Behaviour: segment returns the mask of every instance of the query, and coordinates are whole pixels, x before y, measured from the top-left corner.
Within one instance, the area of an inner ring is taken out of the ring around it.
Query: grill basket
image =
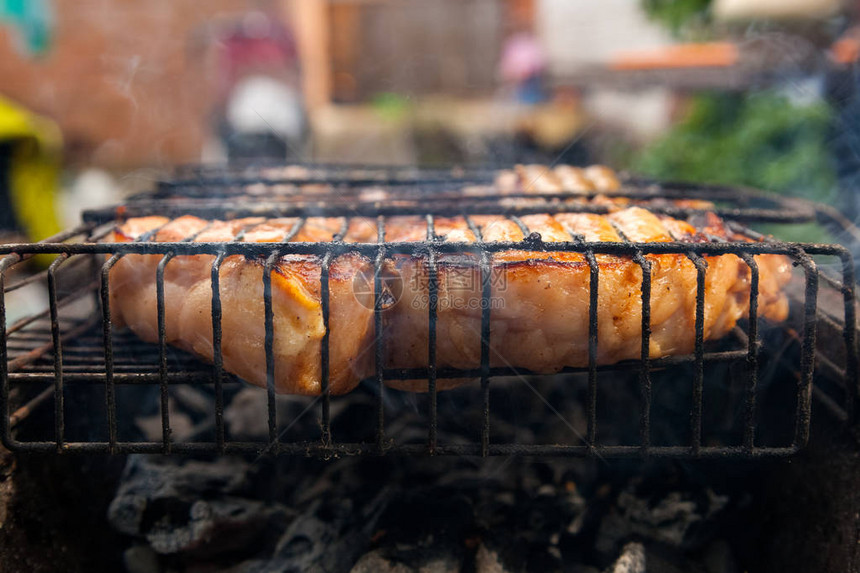
[[[118,453],[261,453],[329,456],[367,454],[508,455],[706,458],[754,458],[792,455],[809,443],[813,398],[839,423],[853,423],[857,381],[855,270],[850,250],[837,244],[788,243],[759,236],[760,242],[650,243],[593,243],[572,235],[570,241],[545,243],[523,226],[519,214],[573,211],[604,212],[605,206],[569,203],[569,193],[528,194],[532,202],[518,206],[492,190],[492,170],[438,170],[432,171],[314,166],[285,177],[283,170],[188,168],[150,193],[138,195],[121,207],[87,213],[84,225],[36,244],[0,244],[0,371],[2,440],[11,450]],[[284,439],[295,420],[279,419],[275,391],[271,271],[280,254],[317,255],[322,262],[321,287],[323,323],[329,329],[328,268],[335,256],[358,252],[374,262],[374,305],[376,373],[360,387],[373,400],[373,436],[356,439],[348,428],[332,431],[332,405],[351,396],[330,397],[328,333],[321,341],[322,395],[307,399],[305,410],[319,412],[317,439]],[[540,375],[513,368],[490,366],[491,255],[509,250],[582,252],[590,267],[589,362],[586,368],[567,368],[560,374]],[[219,266],[230,254],[265,260],[263,278],[267,380],[266,397],[267,439],[233,440],[225,424],[226,389],[243,385],[223,369]],[[847,243],[857,240],[856,229],[831,209],[745,189],[669,184],[625,177],[619,196],[646,203],[651,210],[679,217],[695,216],[700,211],[675,206],[672,199],[707,198],[735,230],[757,236],[741,224],[817,222]],[[381,272],[385,259],[398,253],[426,257],[429,274],[429,366],[407,370],[384,368]],[[436,364],[437,258],[446,253],[471,253],[481,263],[481,366],[473,369],[440,368]],[[117,218],[146,214],[192,214],[208,218],[248,216],[298,216],[301,222],[279,243],[157,243],[144,238],[130,243],[101,243]],[[207,365],[166,345],[164,271],[173,257],[198,254],[215,255],[211,277],[214,362]],[[601,279],[595,256],[601,253],[629,257],[642,268],[642,336],[641,359],[608,366],[597,365],[597,285]],[[651,279],[647,254],[677,254],[690,258],[697,270],[695,349],[691,356],[649,357]],[[579,381],[584,391],[564,398],[581,404],[581,432],[572,431],[568,440],[526,444],[511,436],[495,437],[492,409],[512,384],[525,385],[551,416],[567,417],[565,406],[546,399],[536,387],[567,380]],[[157,273],[158,345],[148,345],[114,326],[110,305],[109,272],[119,259],[130,254],[161,255]],[[705,256],[735,254],[750,268],[752,287],[749,314],[725,342],[704,342]],[[802,287],[790,292],[791,320],[785,327],[761,327],[758,318],[758,271],[754,255],[783,254],[800,270]],[[461,215],[481,239],[469,216],[480,212],[507,215],[524,229],[525,241],[504,243],[443,243],[432,233],[436,216]],[[124,387],[158,388],[161,440],[124,439],[117,391]],[[379,234],[377,243],[344,243],[337,234],[330,243],[289,242],[308,216],[343,217],[344,233],[352,216],[376,216]],[[401,412],[392,407],[387,379],[426,378],[430,392],[417,399],[424,438],[402,442],[389,429]],[[212,430],[194,439],[178,440],[173,436],[170,401],[180,386],[204,388],[213,398],[213,411],[200,413]],[[599,420],[603,380],[633,380],[627,391],[637,404],[636,434],[620,437]],[[657,385],[685,387],[684,430],[655,440],[653,426]],[[737,394],[732,440],[708,436],[705,396],[712,385]],[[7,299],[14,290],[45,281],[49,308],[7,325]],[[422,214],[429,230],[425,241],[402,243],[385,241],[386,216]],[[446,439],[440,428],[439,399],[447,394],[475,425],[457,439]],[[762,373],[768,373],[767,386],[792,387],[791,408],[767,412],[762,402]],[[18,281],[8,280],[11,271],[36,254],[56,256],[47,269]],[[85,413],[70,394],[82,386],[101,395],[101,406]],[[470,388],[437,393],[437,381],[446,378],[476,378]],[[772,352],[763,330],[775,331],[786,344],[781,352]],[[764,425],[774,419],[791,428],[776,440]],[[32,414],[53,401],[53,433],[46,427],[50,414]],[[367,200],[367,190],[384,192],[397,201]],[[789,364],[775,376],[771,363]],[[78,419],[71,433],[66,420]],[[476,402],[458,397],[469,392]],[[460,191],[472,187],[466,199]]]

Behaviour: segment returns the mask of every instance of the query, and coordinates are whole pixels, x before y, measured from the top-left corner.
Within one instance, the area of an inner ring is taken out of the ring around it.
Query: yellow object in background
[[[8,176],[11,207],[19,228],[32,241],[43,239],[59,232],[60,228],[56,209],[59,184],[62,138],[59,128],[52,121],[34,114],[6,99],[0,97],[0,144],[7,144],[11,149],[11,158]]]

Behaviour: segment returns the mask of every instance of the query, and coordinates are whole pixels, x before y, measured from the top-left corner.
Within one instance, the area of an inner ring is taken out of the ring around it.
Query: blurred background
[[[856,220],[860,203],[855,191],[860,175],[860,105],[857,98],[856,60],[860,51],[859,2],[834,0],[349,0],[75,0],[0,0],[0,234],[35,240],[75,223],[82,209],[114,202],[130,191],[141,190],[179,164],[207,162],[278,162],[303,161],[432,165],[440,164],[507,165],[517,162],[605,163],[615,168],[669,179],[750,185],[834,204]]]

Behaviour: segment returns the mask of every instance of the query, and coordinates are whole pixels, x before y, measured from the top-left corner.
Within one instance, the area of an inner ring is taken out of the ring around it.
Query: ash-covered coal
[[[131,455],[109,512],[111,527],[125,536],[124,558],[128,571],[258,572],[293,571],[361,572],[454,571],[496,573],[527,571],[598,573],[605,571],[694,571],[728,573],[738,572],[736,525],[744,511],[745,483],[733,489],[719,486],[721,479],[694,479],[681,466],[637,461],[610,463],[602,459],[529,461],[518,458],[404,458],[393,456],[321,460],[264,456],[200,458]],[[567,374],[559,377],[493,379],[490,418],[492,444],[582,444],[586,430],[587,377]],[[604,445],[638,445],[640,422],[637,372],[602,374],[598,385],[597,440]],[[690,377],[681,369],[654,371],[651,436],[653,445],[683,445],[689,441]],[[170,438],[174,441],[215,441],[215,395],[211,387],[174,385],[169,388]],[[267,395],[263,389],[231,384],[224,387],[226,440],[258,442],[264,450],[269,434]],[[483,422],[479,384],[438,394],[438,439],[441,444],[477,443]],[[373,384],[363,384],[350,395],[331,399],[331,434],[335,443],[376,441],[377,397]],[[383,397],[386,438],[400,444],[427,444],[429,396],[388,389]],[[135,427],[119,431],[122,439],[162,440],[162,419],[158,406],[158,387],[120,387],[119,419]],[[320,401],[308,397],[278,396],[276,400],[277,430],[281,442],[317,442],[320,437]],[[740,429],[738,391],[706,385],[705,444],[732,444]],[[716,380],[732,379],[729,371],[719,371]]]
[[[129,571],[268,572],[312,571],[365,573],[422,571],[496,573],[528,571],[582,573],[660,571],[735,572],[731,544],[723,539],[724,515],[733,509],[729,497],[674,470],[669,477],[641,462],[611,464],[598,458],[530,462],[517,458],[434,458],[370,457],[324,460],[267,456],[194,458],[131,455],[108,515],[114,529],[128,537],[124,560]],[[499,380],[494,396],[491,423],[493,440],[522,443],[575,443],[586,430],[582,401],[569,398],[585,392],[584,378],[575,376],[560,382]],[[169,402],[174,440],[212,440],[214,397],[206,388],[171,388]],[[266,391],[245,387],[226,393],[224,417],[228,439],[266,442],[269,430]],[[474,440],[481,425],[481,408],[463,406],[480,397],[478,387],[438,394],[438,438],[443,444]],[[366,388],[330,403],[333,438],[372,442],[376,428],[376,396]],[[390,391],[385,392],[386,436],[400,443],[425,443],[427,395]],[[320,411],[312,398],[278,395],[276,409],[281,441],[318,440]],[[604,409],[636,411],[635,394],[626,386],[636,381],[623,379],[602,387]],[[617,443],[636,438],[637,416],[626,416],[627,422],[601,428],[603,438]],[[160,440],[161,420],[156,411],[136,417],[136,427],[150,439]],[[555,405],[552,411],[536,394]],[[714,570],[707,563],[729,564]]]
[[[117,531],[143,540],[156,554],[180,554],[194,556],[215,557],[257,545],[274,529],[284,528],[293,516],[291,511],[279,503],[256,499],[252,473],[242,460],[223,458],[208,462],[191,460],[187,461],[154,457],[130,456],[119,489],[109,508],[109,520]]]
[[[623,541],[632,537],[648,539],[658,543],[684,549],[695,548],[702,540],[702,531],[711,526],[728,503],[728,497],[716,494],[709,488],[694,492],[670,491],[664,495],[650,496],[637,494],[636,487],[632,484],[619,493],[615,501],[615,511],[611,512],[601,523],[597,539],[598,549],[609,552]]]
[[[644,480],[634,472],[621,480],[606,473],[601,462],[585,460],[549,463],[511,459],[472,460],[462,459],[349,458],[326,462],[308,459],[251,459],[224,457],[206,461],[157,456],[130,456],[123,480],[109,511],[111,524],[130,539],[125,561],[134,573],[156,570],[182,571],[287,572],[312,571],[365,573],[425,571],[495,573],[531,571],[594,573],[602,572],[687,571],[735,573],[732,547],[725,539],[722,514],[733,509],[728,497],[674,475]]]

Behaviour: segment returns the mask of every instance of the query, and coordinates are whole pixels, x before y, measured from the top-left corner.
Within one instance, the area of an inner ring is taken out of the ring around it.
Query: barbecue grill
[[[518,218],[527,213],[608,212],[605,206],[572,200],[570,192],[502,194],[493,185],[494,170],[414,169],[304,165],[289,171],[279,167],[183,168],[153,191],[136,195],[121,206],[86,212],[84,225],[36,244],[0,244],[0,381],[3,397],[0,430],[4,444],[13,451],[128,453],[227,453],[250,452],[320,456],[418,454],[491,456],[508,455],[700,458],[750,458],[792,456],[809,442],[813,399],[840,425],[853,424],[858,386],[854,265],[851,251],[838,244],[784,242],[758,234],[749,227],[767,222],[777,237],[781,223],[815,222],[846,243],[857,241],[860,232],[831,208],[748,189],[658,182],[624,175],[620,190],[609,194],[639,202],[653,211],[684,218],[703,214],[702,210],[677,206],[672,199],[711,200],[733,230],[760,239],[756,242],[636,243],[591,243],[573,234],[567,242],[545,243]],[[516,377],[531,380],[558,376],[490,365],[491,256],[509,250],[582,252],[590,266],[589,357],[587,368],[566,368],[561,374],[585,378],[585,434],[565,443],[528,443],[496,439],[492,422],[495,380]],[[319,434],[315,440],[283,440],[285,420],[278,420],[275,391],[271,271],[281,254],[317,255],[322,262],[321,287],[323,323],[329,329],[328,271],[335,256],[358,252],[374,262],[373,287],[376,373],[361,385],[375,397],[374,440],[332,435],[331,408],[336,398],[330,397],[328,334],[323,338],[321,356],[322,394],[307,405],[319,409]],[[239,382],[223,369],[219,267],[230,254],[263,260],[268,439],[259,441],[233,440],[224,425],[225,388]],[[383,361],[383,263],[396,253],[424,257],[428,265],[429,295],[428,366],[409,369],[387,368]],[[436,362],[437,261],[445,253],[470,253],[478,262],[482,291],[480,367],[469,369],[440,368]],[[164,270],[174,256],[214,254],[211,277],[214,360],[211,366],[168,347],[165,338]],[[640,359],[606,366],[597,364],[597,286],[601,278],[595,256],[601,253],[629,257],[642,268],[642,342]],[[227,218],[244,216],[299,217],[299,222],[277,243],[152,242],[150,234],[130,243],[102,243],[118,218],[155,214]],[[697,270],[695,349],[691,356],[649,357],[651,277],[648,254],[679,254],[690,258]],[[146,344],[113,326],[109,293],[110,269],[128,254],[161,255],[157,273],[158,345]],[[726,341],[704,343],[705,256],[735,254],[751,269],[750,313]],[[784,327],[771,327],[785,335],[789,350],[778,355],[766,344],[758,318],[758,270],[754,255],[785,254],[802,273],[804,286],[791,293],[791,321]],[[448,442],[440,438],[437,381],[448,378],[474,378],[480,386],[480,420],[468,441]],[[386,406],[386,380],[426,378],[429,391],[423,413],[425,437],[422,443],[400,443],[386,431],[393,414]],[[635,376],[639,426],[634,439],[608,441],[598,415],[601,383],[607,376]],[[124,440],[118,431],[117,391],[120,386],[156,386],[160,391],[161,440]],[[214,394],[211,435],[190,442],[173,439],[169,403],[172,390],[181,384],[209,388]],[[652,430],[655,377],[679,381],[691,389],[685,432],[655,441]],[[735,442],[709,439],[706,426],[705,383],[722,375],[721,386],[741,388]],[[792,378],[775,381],[795,386],[792,408],[762,413],[760,373],[766,361],[788,362]],[[86,417],[87,430],[69,440],[66,420],[79,414],[66,401],[70,386],[103,389],[104,421]],[[42,280],[47,283],[48,309],[6,326],[6,293]],[[516,222],[526,238],[521,242],[482,242],[479,228],[468,217],[477,214],[501,214]],[[417,214],[426,218],[427,234],[425,241],[403,243],[386,241],[386,217]],[[310,216],[343,217],[342,232],[329,243],[290,242]],[[434,217],[463,215],[479,241],[466,244],[440,242],[434,232]],[[376,216],[379,234],[375,243],[346,243],[341,240],[352,217]],[[8,272],[38,253],[57,256],[47,269],[14,283]],[[43,427],[26,427],[29,413],[54,401],[53,436]],[[764,420],[788,421],[792,429],[780,443],[761,437],[770,434]],[[527,197],[525,205],[508,200]]]

